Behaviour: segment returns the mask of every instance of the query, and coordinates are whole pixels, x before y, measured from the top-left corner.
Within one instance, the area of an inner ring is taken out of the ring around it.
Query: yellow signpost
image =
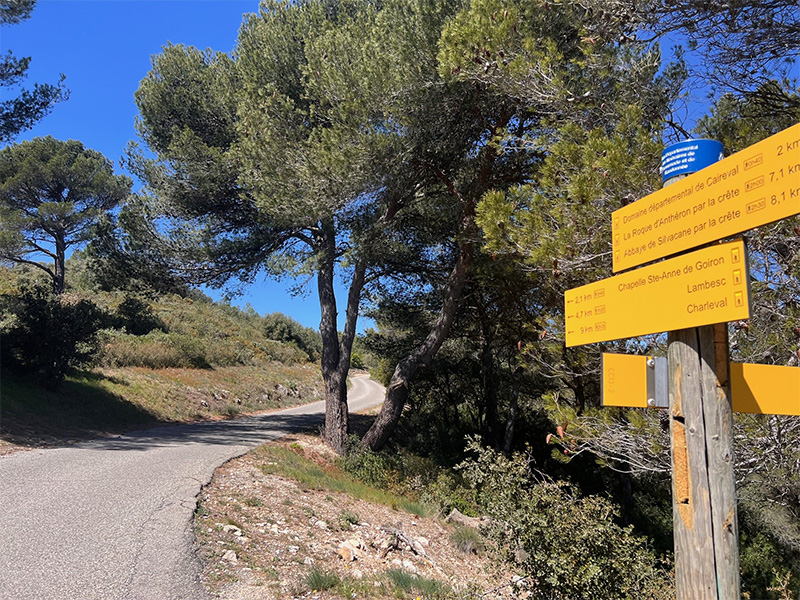
[[[741,240],[713,246],[577,288],[565,292],[566,343],[568,347],[749,318],[749,281],[744,243]]]
[[[732,411],[800,414],[800,369],[730,364],[726,322],[749,318],[749,276],[743,241],[714,245],[565,292],[566,347],[668,331],[667,373],[660,388],[656,360],[652,366],[648,357],[604,359],[604,405],[651,406],[668,397],[672,470],[677,600],[733,600],[739,598],[738,526],[732,456]],[[721,161],[677,181],[677,176],[667,180],[667,187],[612,213],[613,272],[622,271],[699,247],[778,220],[800,214],[800,123]],[[682,144],[665,154],[687,167],[699,144]],[[649,369],[656,367],[655,388],[652,387]],[[668,165],[677,171],[691,172],[679,165]]]
[[[603,353],[601,357],[602,369],[601,402],[603,406],[610,406],[640,408],[664,408],[668,407],[667,363],[666,358],[649,356]]]
[[[800,368],[796,367],[737,363],[730,363],[731,392],[733,411],[738,412],[765,414],[776,414],[800,416]]]
[[[800,123],[614,212],[612,216],[613,272],[618,272],[746,231],[750,229],[800,213]]]
[[[800,416],[800,367],[737,363],[730,363],[730,379],[732,407],[734,412],[762,414],[774,414]],[[665,358],[646,356],[602,353],[602,380],[601,395],[602,405],[633,408],[668,408],[666,372],[658,370],[658,361],[666,361]]]
[[[647,408],[647,360],[652,357],[636,355],[609,354],[605,353],[602,356],[602,376],[601,401],[603,406],[612,406],[638,408]]]

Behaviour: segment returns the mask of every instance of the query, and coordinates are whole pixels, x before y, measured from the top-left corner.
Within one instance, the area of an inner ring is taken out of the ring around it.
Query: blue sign
[[[713,140],[699,139],[697,140],[689,140],[668,146],[662,153],[661,166],[662,182],[679,175],[687,175],[698,171],[723,159],[723,146],[720,142]]]

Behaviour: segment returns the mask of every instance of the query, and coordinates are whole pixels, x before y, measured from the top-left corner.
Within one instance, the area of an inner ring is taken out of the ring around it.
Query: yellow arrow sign
[[[733,412],[764,414],[776,414],[800,416],[800,368],[795,367],[738,363],[730,363],[730,383]],[[659,360],[666,362],[666,358],[604,353],[602,357],[602,378],[601,397],[603,406],[639,408],[657,407],[666,408],[668,404],[666,374],[659,372]]]
[[[731,363],[730,368],[731,394],[734,412],[766,414],[779,414],[800,416],[800,368],[783,366]]]
[[[612,216],[613,271],[617,272],[752,229],[800,213],[800,123],[614,212]]]
[[[566,343],[568,347],[749,318],[749,281],[744,243],[740,240],[713,246],[577,288],[565,291],[565,313]]]
[[[603,406],[633,407],[644,408],[668,408],[668,388],[667,359],[662,357],[603,353],[601,357],[602,369],[601,402]]]

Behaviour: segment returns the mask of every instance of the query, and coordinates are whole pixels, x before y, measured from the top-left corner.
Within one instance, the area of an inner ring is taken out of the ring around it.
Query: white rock
[[[299,547],[297,546],[288,546],[287,549],[288,550],[290,554],[294,555],[298,553]]]
[[[402,562],[402,566],[412,573],[416,574],[417,573],[417,569],[415,565],[409,560],[405,558]]]
[[[304,562],[305,565],[313,565],[315,561],[312,557],[305,557]]]
[[[224,554],[222,558],[226,561],[230,562],[232,564],[238,564],[238,559],[235,552],[232,550],[227,550]]]
[[[350,541],[346,541],[341,544],[338,549],[337,552],[338,555],[347,562],[357,561],[359,557],[359,552],[356,546],[352,545]]]
[[[231,532],[235,535],[239,536],[242,535],[241,529],[239,527],[232,525],[228,524],[230,525],[224,525],[222,529],[225,533]]]

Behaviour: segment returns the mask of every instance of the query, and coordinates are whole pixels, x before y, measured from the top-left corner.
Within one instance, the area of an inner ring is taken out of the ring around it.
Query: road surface
[[[253,447],[309,425],[321,424],[324,420],[324,402],[319,402],[264,415],[227,421],[163,427],[109,439],[95,440],[66,448],[23,452],[0,458],[0,600],[197,600],[209,598],[200,583],[201,567],[193,552],[192,516],[201,487],[210,481],[215,469],[231,458],[244,454]],[[366,377],[356,377],[348,394],[351,413],[379,404],[383,399],[383,387]]]

